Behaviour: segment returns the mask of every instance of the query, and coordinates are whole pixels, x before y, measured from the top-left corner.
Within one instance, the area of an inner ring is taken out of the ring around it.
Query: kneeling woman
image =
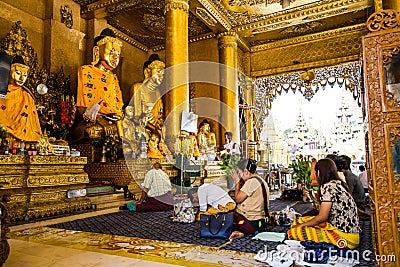
[[[314,216],[301,217],[294,221],[291,227],[288,231],[288,238],[301,241],[310,240],[317,242],[324,242],[336,245],[345,243],[349,249],[355,249],[359,244],[359,221],[356,204],[346,184],[342,182],[338,176],[335,163],[330,159],[321,159],[316,164],[315,169],[317,180],[320,187],[320,199],[321,203],[318,215]]]
[[[259,232],[264,232],[266,229],[266,216],[268,215],[269,193],[268,185],[263,179],[256,175],[257,161],[250,159],[243,159],[238,164],[238,171],[232,170],[231,175],[236,180],[235,193],[235,200],[237,204],[236,210],[234,214],[234,231],[230,238],[231,240],[242,237],[246,234],[255,234]]]

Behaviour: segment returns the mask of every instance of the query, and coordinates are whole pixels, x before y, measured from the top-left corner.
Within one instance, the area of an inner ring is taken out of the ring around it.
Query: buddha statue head
[[[26,81],[28,76],[29,70],[29,66],[26,65],[24,59],[20,56],[16,56],[13,60],[11,65],[10,72],[10,81],[9,83],[13,85],[22,86]]]
[[[132,120],[134,117],[134,107],[132,106],[127,106],[125,109],[125,118],[130,119],[128,120]]]
[[[122,43],[121,41],[117,39],[115,33],[111,29],[107,28],[101,32],[101,34],[94,39],[93,56],[93,60],[92,65],[98,67],[107,71],[111,71],[117,67],[119,63],[121,51]]]
[[[210,125],[208,121],[208,119],[207,121],[206,119],[202,121],[199,126],[199,132],[206,134],[206,135],[210,133],[211,129],[210,130]]]
[[[149,58],[144,64],[143,67],[143,71],[145,79],[144,81],[147,82],[149,88],[152,89],[156,88],[158,86],[162,83],[165,66],[164,62],[162,62],[157,54],[151,54]]]

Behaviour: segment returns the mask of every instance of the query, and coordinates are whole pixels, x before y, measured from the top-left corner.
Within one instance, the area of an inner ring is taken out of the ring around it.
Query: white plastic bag
[[[287,215],[285,216],[292,222],[297,219],[297,218],[301,216],[301,214],[297,212],[292,208],[291,208],[288,206],[283,210],[281,212]]]
[[[191,223],[195,221],[195,215],[193,207],[191,200],[186,196],[188,195],[179,195],[174,197],[174,212],[173,221],[176,222]]]

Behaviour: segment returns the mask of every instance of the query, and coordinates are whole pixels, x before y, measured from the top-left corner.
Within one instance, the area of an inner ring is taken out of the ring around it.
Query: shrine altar
[[[68,198],[67,193],[69,190],[84,189],[89,181],[88,174],[83,170],[87,162],[86,157],[54,156],[38,156],[16,155],[0,155],[0,183],[2,186],[0,189],[0,195],[6,196],[8,200],[7,209],[10,221],[28,220],[34,218],[38,218],[70,213],[81,210],[89,209],[91,204],[89,198],[85,196],[75,197]]]

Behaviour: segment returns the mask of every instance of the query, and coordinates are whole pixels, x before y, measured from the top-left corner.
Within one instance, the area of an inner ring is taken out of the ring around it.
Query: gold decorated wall
[[[8,33],[11,28],[18,20],[22,22],[22,24],[28,35],[29,40],[34,48],[36,53],[38,54],[38,58],[39,64],[43,65],[44,45],[44,26],[45,2],[47,1],[42,0],[34,1],[27,1],[19,0],[15,1],[11,0],[0,1],[0,37],[2,38]]]
[[[251,76],[256,77],[271,75],[286,72],[319,67],[335,65],[342,63],[356,60],[360,57],[361,45],[361,38],[368,32],[364,23],[359,25],[328,31],[321,33],[269,43],[252,47],[251,60]]]
[[[55,0],[48,4],[44,21],[44,51],[43,58],[44,64],[50,71],[55,72],[59,70],[62,66],[66,75],[70,75],[71,79],[71,89],[76,88],[77,73],[77,66],[84,64],[84,57],[86,53],[85,48],[86,42],[84,30],[86,26],[85,20],[80,18],[80,6],[72,1],[67,1]],[[71,28],[68,28],[65,24],[61,22],[61,17],[60,8],[68,6],[72,14],[73,23]],[[22,28],[27,26],[22,21]],[[28,32],[28,38],[31,39],[31,37]],[[35,46],[32,47],[36,50]]]
[[[238,49],[238,70],[244,74],[250,77],[250,69],[251,71],[250,61],[251,55],[250,57],[250,52],[243,51],[242,49]]]

